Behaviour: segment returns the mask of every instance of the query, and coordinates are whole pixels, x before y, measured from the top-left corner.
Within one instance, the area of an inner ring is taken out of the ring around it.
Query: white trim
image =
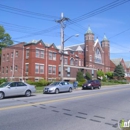
[[[26,63],[24,64],[28,64],[30,63]]]
[[[49,65],[47,66],[52,66],[56,67],[56,65]]]
[[[30,49],[30,47],[26,47],[28,48],[24,48],[26,49]]]
[[[35,49],[40,50],[44,50],[46,49],[42,49],[37,47]]]

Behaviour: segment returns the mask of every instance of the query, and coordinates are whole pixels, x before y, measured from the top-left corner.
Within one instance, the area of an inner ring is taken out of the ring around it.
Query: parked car
[[[59,81],[61,82],[54,82],[49,85],[45,87],[44,88],[43,93],[54,93],[58,94],[60,92],[68,92],[66,91],[71,92],[72,92],[73,88],[73,84],[68,83],[70,82],[63,81]]]
[[[82,89],[88,89],[86,88],[92,89],[96,88],[100,89],[101,88],[101,84],[100,80],[89,80],[84,84],[82,85]]]
[[[20,82],[6,82],[0,85],[0,99],[3,99],[4,97],[13,96],[24,95],[28,97],[31,96],[32,93],[36,92],[36,90],[35,86],[27,84],[28,83]]]

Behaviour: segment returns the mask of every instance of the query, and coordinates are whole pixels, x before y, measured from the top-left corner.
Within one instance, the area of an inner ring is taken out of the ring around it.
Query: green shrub
[[[1,84],[8,81],[6,80],[8,79],[0,79],[0,84]]]
[[[86,79],[88,80],[92,80],[92,77],[89,72],[86,72]]]

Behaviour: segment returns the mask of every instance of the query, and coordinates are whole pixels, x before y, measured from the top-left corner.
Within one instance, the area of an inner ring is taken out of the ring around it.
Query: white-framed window
[[[18,69],[18,66],[16,64],[15,66],[15,71],[19,70]]]
[[[40,50],[40,58],[44,58],[44,50]]]
[[[15,57],[18,57],[18,51],[15,52]]]
[[[39,64],[35,64],[35,73],[39,73]]]
[[[10,65],[10,71],[14,70],[13,69],[12,65],[11,67]]]
[[[11,58],[13,58],[13,52],[11,52]]]
[[[28,72],[29,70],[29,64],[25,64],[25,72]]]
[[[52,66],[52,74],[56,74],[56,67],[54,66]]]
[[[56,53],[53,53],[53,60],[56,60]]]
[[[48,73],[50,74],[54,74],[55,76],[56,72],[56,66],[48,66]]]
[[[8,73],[8,65],[6,68],[6,73]]]
[[[39,49],[36,49],[36,57],[39,58]]]
[[[70,65],[74,65],[74,59],[72,57],[70,60]]]
[[[102,58],[100,50],[97,48],[95,52],[95,62],[98,63],[102,63]]]
[[[48,73],[51,74],[52,74],[52,66],[48,66]]]
[[[30,58],[29,57],[29,49],[26,49],[26,59]]]
[[[40,74],[43,74],[44,72],[44,65],[40,65]]]
[[[9,54],[7,54],[7,59],[5,60],[9,61]]]
[[[52,60],[52,52],[49,52],[49,60]]]
[[[64,58],[64,64],[66,64],[67,66],[68,62],[68,58]]]

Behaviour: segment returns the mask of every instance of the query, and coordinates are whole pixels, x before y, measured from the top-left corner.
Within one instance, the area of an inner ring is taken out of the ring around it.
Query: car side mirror
[[[7,86],[7,88],[10,88],[10,86]]]

